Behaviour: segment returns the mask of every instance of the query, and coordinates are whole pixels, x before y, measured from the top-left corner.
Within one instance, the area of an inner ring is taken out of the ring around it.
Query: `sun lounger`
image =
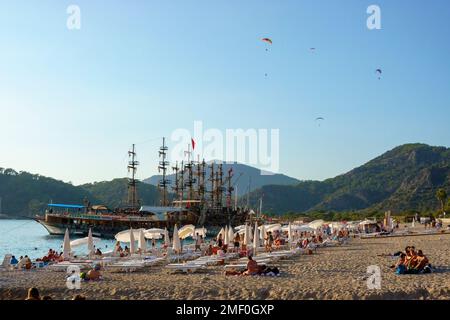
[[[67,271],[69,267],[77,267],[81,270],[86,270],[91,268],[91,264],[90,263],[82,262],[77,262],[63,261],[65,262],[61,262],[54,264],[48,266],[48,269],[54,271]]]
[[[192,262],[188,262],[190,263],[184,263],[180,264],[178,263],[168,264],[165,268],[167,269],[166,270],[174,272],[175,271],[179,271],[187,273],[192,273],[205,268],[205,266],[201,264],[196,264]]]

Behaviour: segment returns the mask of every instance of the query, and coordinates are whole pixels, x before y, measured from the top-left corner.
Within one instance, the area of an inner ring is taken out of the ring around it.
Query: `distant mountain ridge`
[[[77,204],[83,204],[84,199],[88,200],[93,204],[104,204],[111,208],[117,207],[121,205],[126,201],[127,189],[127,178],[121,178],[110,181],[98,182],[77,186],[51,178],[25,172],[17,172],[12,169],[8,169],[0,168],[0,196],[2,199],[2,213],[8,213],[8,217],[30,217],[42,212],[51,201],[54,203]],[[159,196],[157,188],[151,185],[138,182],[138,197],[145,205],[154,205],[159,203]]]
[[[263,212],[279,214],[291,212],[301,212],[334,211],[338,212],[355,211],[378,211],[391,210],[395,212],[414,210],[423,212],[437,209],[439,204],[436,198],[437,188],[443,188],[450,194],[450,149],[445,147],[434,147],[423,144],[406,144],[393,149],[359,167],[337,177],[321,181],[302,181],[282,175],[263,176],[258,169],[240,164],[224,164],[224,173],[232,166],[236,179],[242,174],[237,183],[239,195],[244,196],[248,189],[248,178],[252,178],[250,198],[251,204],[257,208],[260,197],[263,197]],[[2,200],[2,212],[14,216],[32,216],[43,211],[50,201],[73,204],[82,204],[84,199],[88,199],[92,204],[104,204],[113,209],[125,202],[127,191],[127,179],[123,178],[77,186],[51,178],[25,172],[17,172],[12,169],[0,168],[0,196]],[[138,182],[138,197],[142,200],[142,204],[155,205],[159,203],[159,195],[157,187],[151,184]],[[150,179],[158,180],[156,176]]]
[[[251,194],[252,203],[256,204],[258,199],[263,195],[265,211],[275,213],[324,211],[381,210],[405,211],[409,210],[426,211],[438,208],[438,203],[435,195],[438,188],[450,189],[450,149],[445,147],[434,147],[423,144],[406,144],[395,148],[359,167],[354,169],[347,173],[324,181],[305,181],[293,186],[265,186]]]
[[[238,186],[237,190],[238,196],[242,196],[248,193],[250,183],[250,192],[266,185],[294,185],[300,182],[300,180],[281,174],[271,174],[265,175],[261,174],[261,170],[247,165],[238,163],[222,162],[224,175],[225,177],[229,169],[233,167],[233,172],[234,176],[232,180],[232,184],[236,184]],[[142,181],[145,183],[157,186],[161,176],[161,175],[155,175]],[[167,177],[171,182],[173,187],[175,181],[175,175],[170,173]],[[211,160],[208,164],[215,163],[219,163]],[[207,171],[207,176],[209,175],[209,171]]]

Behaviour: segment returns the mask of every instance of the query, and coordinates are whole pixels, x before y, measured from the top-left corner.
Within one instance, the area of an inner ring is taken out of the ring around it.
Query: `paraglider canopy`
[[[377,68],[375,72],[378,74],[378,79],[381,79],[382,71],[379,67],[378,70]]]
[[[269,38],[264,38],[261,40],[267,43],[272,44],[273,43],[271,39]]]
[[[319,124],[320,127],[321,122],[325,120],[323,117],[318,117],[314,120]]]

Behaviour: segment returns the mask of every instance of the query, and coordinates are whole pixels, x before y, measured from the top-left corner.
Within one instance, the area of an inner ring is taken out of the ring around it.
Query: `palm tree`
[[[436,195],[441,204],[441,209],[443,213],[444,211],[444,203],[447,198],[447,194],[445,190],[445,189],[440,188],[439,190],[438,188]]]

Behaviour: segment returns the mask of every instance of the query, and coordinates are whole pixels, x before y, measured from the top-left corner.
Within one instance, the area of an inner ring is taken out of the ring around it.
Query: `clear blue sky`
[[[0,1],[0,166],[24,170],[78,183],[105,180],[126,175],[126,152],[132,142],[137,144],[141,165],[138,177],[143,178],[156,173],[158,138],[169,135],[176,128],[192,129],[194,120],[202,120],[207,128],[280,128],[280,171],[300,179],[325,179],[345,172],[400,144],[414,142],[450,146],[450,2],[446,0],[417,1],[313,0],[251,0],[71,1]],[[69,31],[66,27],[66,7],[75,3],[81,7],[81,30]],[[378,4],[382,11],[382,30],[367,30],[367,6]],[[266,52],[261,37],[270,37],[273,41],[270,51]],[[379,81],[373,71],[377,68],[383,68],[383,77]],[[326,118],[320,128],[313,119],[320,116]],[[314,54],[309,51],[310,46],[317,48]]]

